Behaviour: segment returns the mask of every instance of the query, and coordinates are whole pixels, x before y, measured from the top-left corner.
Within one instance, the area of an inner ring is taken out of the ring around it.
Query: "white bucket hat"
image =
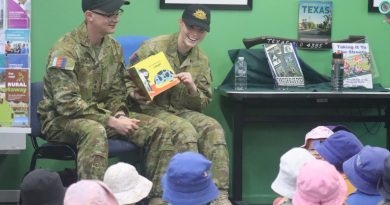
[[[307,162],[315,159],[315,157],[311,155],[309,151],[303,148],[292,148],[284,154],[282,156],[280,159],[280,163],[279,172],[276,178],[273,182],[271,186],[274,192],[275,192],[281,196],[286,197],[292,199],[295,192],[297,176],[298,176],[300,168]]]
[[[301,147],[305,148],[309,139],[314,139],[312,140],[319,139],[325,139],[330,137],[334,132],[332,130],[325,126],[317,126],[306,134],[305,138],[305,142]]]
[[[130,204],[138,202],[144,198],[148,195],[152,187],[152,182],[140,175],[138,173],[134,166],[122,162],[118,163],[110,166],[105,173],[104,178],[104,183],[109,187],[116,197],[120,204]]]

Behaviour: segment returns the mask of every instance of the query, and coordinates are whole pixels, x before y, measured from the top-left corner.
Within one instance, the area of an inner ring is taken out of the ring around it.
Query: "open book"
[[[276,86],[300,86],[298,87],[304,86],[304,77],[293,46],[290,42],[287,44],[265,44],[264,49],[269,65],[272,74],[275,81]]]
[[[160,52],[147,58],[134,65],[128,69],[130,76],[135,83],[139,89],[141,89],[146,97],[151,101],[156,96],[166,90],[176,85],[180,82],[175,76],[174,78],[175,73],[168,60],[163,52]]]

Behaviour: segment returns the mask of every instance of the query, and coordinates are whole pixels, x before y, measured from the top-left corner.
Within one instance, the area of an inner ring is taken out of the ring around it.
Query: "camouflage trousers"
[[[162,197],[161,177],[165,171],[167,165],[174,152],[174,148],[170,139],[170,133],[169,125],[159,119],[142,114],[136,113],[130,113],[129,117],[138,119],[140,120],[139,129],[134,133],[128,136],[118,135],[112,129],[107,129],[99,123],[95,121],[87,119],[72,119],[64,120],[60,123],[56,123],[51,126],[47,135],[47,140],[53,142],[59,142],[76,145],[78,150],[77,161],[78,179],[97,179],[102,180],[108,165],[108,143],[107,139],[113,137],[131,142],[145,149],[145,176],[153,182],[153,187],[150,193],[151,197]]]
[[[172,131],[172,142],[176,149],[176,152],[191,151],[202,153],[207,158],[213,162],[212,171],[213,175],[213,179],[218,188],[222,190],[227,190],[229,187],[229,160],[227,146],[223,130],[220,124],[214,119],[206,115],[199,112],[187,110],[181,112],[171,113],[166,111],[153,109],[154,110],[144,110],[144,113],[160,119],[169,124]]]

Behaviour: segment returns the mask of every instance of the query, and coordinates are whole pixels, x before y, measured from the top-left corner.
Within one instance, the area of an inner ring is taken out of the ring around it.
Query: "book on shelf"
[[[264,44],[264,49],[269,65],[272,74],[275,81],[275,85],[279,87],[281,86],[304,87],[304,78],[296,53],[295,49],[291,43],[287,44]]]
[[[175,76],[175,72],[163,52],[160,52],[139,62],[128,69],[131,78],[139,89],[141,89],[144,94],[148,99],[148,100],[152,101],[154,97],[168,89],[176,85],[180,82]]]
[[[330,41],[331,39],[332,16],[332,12],[333,8],[332,1],[299,1],[298,28],[298,39],[302,41],[325,42]]]
[[[343,87],[347,88],[356,87],[364,87],[370,89],[374,88],[373,87],[372,73],[371,66],[371,56],[368,43],[332,43],[332,52],[342,52],[344,61],[344,74]]]

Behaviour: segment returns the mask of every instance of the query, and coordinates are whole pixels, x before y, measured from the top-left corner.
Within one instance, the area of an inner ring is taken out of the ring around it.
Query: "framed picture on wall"
[[[252,8],[252,0],[217,0],[219,1],[211,0],[160,0],[160,9],[183,9],[189,4],[204,4],[208,6],[208,7],[212,9],[233,10],[251,10]]]
[[[368,0],[368,11],[371,12],[379,12],[379,11],[378,7],[381,1],[382,0]]]

